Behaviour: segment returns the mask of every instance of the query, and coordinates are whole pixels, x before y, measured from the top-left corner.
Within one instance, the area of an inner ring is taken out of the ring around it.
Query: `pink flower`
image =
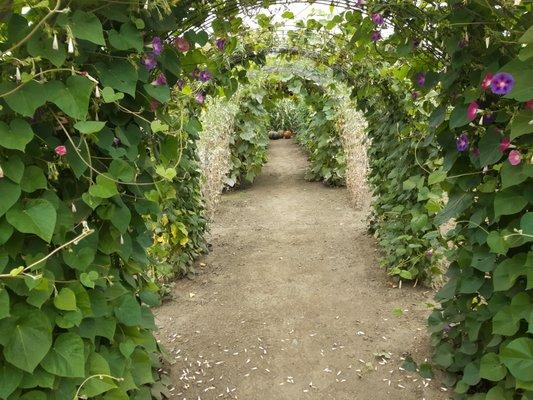
[[[475,117],[477,113],[479,106],[477,102],[476,101],[472,101],[469,105],[467,111],[467,117],[469,121],[472,121]]]
[[[514,166],[520,164],[521,160],[521,153],[517,150],[512,150],[509,154],[508,159],[510,164]]]
[[[371,15],[371,18],[374,24],[378,25],[382,25],[384,23],[384,19],[382,15],[378,13],[375,13]]]
[[[528,100],[525,104],[525,109],[533,109],[533,98],[532,100]]]
[[[486,90],[490,88],[492,82],[493,74],[491,73],[487,73],[483,79],[481,83],[481,86],[483,90]]]
[[[54,150],[57,155],[61,156],[65,156],[67,153],[67,148],[65,146],[61,145],[60,145],[56,147],[55,148]]]
[[[510,144],[510,138],[506,136],[507,137],[502,138],[502,139],[499,145],[499,148],[502,153],[506,151],[509,148]]]
[[[155,112],[158,108],[159,107],[159,103],[157,101],[153,100],[151,100],[150,103],[150,110],[151,112]]]
[[[181,37],[177,37],[174,42],[174,46],[181,52],[185,53],[185,52],[189,51],[190,47],[190,45],[188,41],[185,38]]]

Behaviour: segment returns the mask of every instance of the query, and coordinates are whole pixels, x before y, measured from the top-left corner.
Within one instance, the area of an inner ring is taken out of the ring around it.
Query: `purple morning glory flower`
[[[158,86],[166,85],[167,83],[167,81],[166,76],[162,73],[160,73],[152,83],[153,85]]]
[[[378,25],[378,26],[383,24],[384,23],[384,19],[382,15],[378,13],[373,13],[375,14],[372,14],[371,18],[374,23],[374,24]]]
[[[411,94],[412,99],[415,100],[419,97],[419,93],[417,91],[413,91]]]
[[[425,82],[425,73],[421,72],[416,75],[416,83],[420,86],[424,86]]]
[[[201,72],[199,68],[195,68],[191,73],[191,76],[194,78],[198,79],[200,75]]]
[[[468,149],[469,144],[469,140],[467,135],[464,133],[457,138],[456,145],[458,151],[461,152],[462,152]]]
[[[495,122],[495,118],[494,114],[490,113],[483,116],[483,125],[489,125]]]
[[[200,104],[203,104],[205,101],[205,95],[201,92],[200,92],[195,96],[195,100]]]
[[[155,68],[157,64],[156,58],[155,57],[153,53],[146,53],[143,57],[141,62],[145,67],[147,70],[151,70]]]
[[[205,71],[201,71],[198,76],[201,81],[203,82],[207,82],[211,80],[212,78],[212,74],[208,71],[210,70],[203,70]]]
[[[494,94],[503,95],[507,94],[513,89],[515,82],[513,75],[505,72],[501,72],[496,74],[492,77],[491,84],[491,89]]]
[[[379,41],[382,37],[380,32],[378,31],[374,31],[371,33],[371,37],[370,37],[373,42],[375,42]]]
[[[162,41],[160,37],[154,37],[152,40],[152,45],[153,51],[155,55],[160,55],[163,49],[163,46]]]
[[[226,39],[222,38],[218,38],[216,41],[216,46],[220,51],[224,51],[226,43]]]
[[[182,79],[179,79],[176,83],[177,86],[179,90],[182,90],[185,86],[186,82]]]

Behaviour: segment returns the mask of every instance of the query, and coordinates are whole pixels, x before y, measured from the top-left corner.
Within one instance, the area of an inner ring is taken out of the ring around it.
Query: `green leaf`
[[[487,237],[487,243],[490,249],[493,253],[505,255],[508,251],[509,247],[502,236],[501,236],[500,232],[496,231],[491,231]]]
[[[129,62],[125,60],[117,60],[110,64],[99,63],[95,65],[100,77],[102,85],[128,94],[135,98],[138,78],[138,73],[134,66]]]
[[[34,134],[30,125],[24,120],[16,118],[17,119],[12,120],[9,126],[4,122],[0,121],[0,146],[9,149],[19,150],[24,152],[27,144],[33,139]]]
[[[135,177],[135,171],[131,165],[127,162],[122,160],[117,159],[112,161],[109,167],[109,172],[111,176],[118,180],[125,182],[133,182]]]
[[[22,380],[23,376],[23,372],[19,369],[12,366],[8,364],[4,364],[0,362],[0,399],[7,399],[18,387]]]
[[[513,119],[511,125],[511,134],[510,136],[512,140],[520,136],[533,132],[533,123],[530,121],[533,121],[533,110],[529,109],[525,109],[518,112],[518,113]]]
[[[533,165],[522,163],[517,166],[514,166],[507,162],[503,164],[500,170],[501,179],[502,183],[502,190],[507,188],[513,186],[517,185],[525,181],[528,177],[533,176]]]
[[[25,166],[19,156],[13,155],[14,156],[9,156],[9,160],[1,161],[0,164],[4,172],[4,176],[8,178],[14,182],[19,184],[24,174]]]
[[[520,37],[519,42],[520,43],[530,44],[533,43],[533,26],[532,26]]]
[[[14,231],[13,227],[9,224],[7,222],[4,218],[0,218],[0,246],[4,244],[9,240],[12,235]],[[0,270],[2,269],[1,267]]]
[[[110,30],[108,35],[110,44],[114,47],[119,50],[125,50],[134,49],[138,52],[142,52],[143,48],[143,40],[140,32],[132,23],[128,22],[121,25],[119,33],[115,30]]]
[[[500,353],[500,359],[514,377],[517,379],[525,381],[532,381],[533,377],[531,373],[533,370],[533,339],[525,337],[521,337],[512,341],[503,348]]]
[[[80,282],[85,286],[90,288],[94,288],[99,276],[98,272],[94,271],[90,271],[87,273],[81,273],[80,276]]]
[[[52,341],[52,328],[49,319],[42,311],[27,309],[24,313],[16,322],[14,329],[11,333],[4,348],[4,356],[6,361],[15,366],[31,374],[45,356],[50,348]]]
[[[480,363],[479,376],[484,379],[497,382],[505,378],[507,371],[505,367],[501,364],[500,359],[498,355],[494,353],[486,353],[481,359]]]
[[[99,198],[109,198],[119,193],[118,192],[116,183],[105,174],[102,174],[97,176],[96,180],[96,184],[91,186],[89,189],[89,195]]]
[[[501,139],[501,135],[494,129],[489,129],[481,138],[479,142],[479,159],[482,167],[493,164],[500,160],[503,154],[500,150],[499,146]]]
[[[177,176],[177,172],[175,168],[166,168],[162,165],[158,165],[156,168],[155,172],[160,176],[167,180],[171,181]]]
[[[74,378],[81,378],[85,377],[85,367],[84,344],[82,338],[73,333],[62,333],[57,337],[51,350],[40,364],[49,373],[63,377]]]
[[[496,268],[493,277],[494,291],[504,291],[511,288],[518,277],[527,273],[526,262],[526,253],[520,253],[511,258],[504,259]]]
[[[81,121],[74,124],[74,128],[75,128],[83,134],[88,134],[95,133],[100,131],[104,128],[105,124],[105,122],[97,121]]]
[[[440,213],[435,216],[435,223],[437,226],[442,224],[450,219],[458,216],[472,205],[473,195],[469,193],[459,193],[450,196],[448,202],[444,208]]]
[[[526,199],[522,196],[512,191],[503,191],[495,194],[494,205],[495,217],[503,215],[511,215],[520,212],[528,203]]]
[[[460,104],[454,108],[450,116],[449,125],[450,129],[461,127],[468,124],[470,122],[469,121],[467,117],[467,105]]]
[[[16,229],[20,232],[25,233],[34,234],[40,237],[47,242],[50,242],[54,231],[57,219],[57,214],[55,209],[49,201],[42,199],[32,199],[23,205],[17,204],[7,212],[6,217],[7,221]]]
[[[105,41],[103,35],[102,25],[98,17],[92,13],[76,10],[72,17],[71,26],[73,34],[77,38],[89,41],[102,46],[105,46]]]
[[[135,382],[138,386],[149,383],[153,383],[154,381],[152,374],[152,363],[149,356],[146,351],[137,348],[134,352],[131,357],[132,365],[132,374],[134,378]]]
[[[10,316],[10,300],[9,295],[6,289],[0,287],[0,319],[2,319]]]
[[[95,378],[86,382],[81,391],[82,398],[88,398],[95,397],[117,387],[113,380],[109,378]],[[109,364],[104,357],[97,353],[91,353],[87,361],[88,372],[90,376],[97,375],[111,375]]]
[[[294,19],[295,17],[294,13],[288,10],[287,10],[282,13],[282,18],[289,19]]]
[[[153,133],[161,132],[165,132],[169,130],[169,126],[168,125],[163,123],[159,120],[155,120],[151,122],[150,126]]]
[[[528,235],[533,235],[533,212],[528,212],[522,216],[520,224],[520,230],[521,228],[523,234]]]
[[[131,295],[125,295],[122,300],[119,306],[114,309],[115,314],[118,320],[123,324],[127,326],[135,326],[140,325],[142,320],[141,315],[141,308],[139,303],[136,298]]]
[[[124,98],[124,93],[118,92],[116,94],[112,87],[105,87],[102,91],[102,97],[105,103],[109,103],[113,102],[118,101]]]
[[[21,194],[21,190],[20,186],[9,181],[5,179],[0,179],[0,199],[3,199],[0,202],[0,217],[4,215],[18,200]]]
[[[69,288],[64,287],[66,288],[62,288],[54,298],[54,304],[57,309],[69,311],[74,311],[77,309],[75,293]]]
[[[446,172],[441,170],[438,170],[431,173],[428,178],[428,185],[431,185],[442,182],[443,181],[446,179]]]
[[[53,38],[49,36],[43,32],[44,33],[38,33],[32,36],[28,42],[27,47],[29,54],[33,57],[41,57],[47,59],[56,67],[61,67],[65,61],[67,56],[67,52],[64,43],[58,43],[58,48],[56,51],[53,47]]]
[[[71,117],[80,120],[86,119],[90,98],[94,85],[89,79],[81,76],[75,75],[67,78],[66,85],[59,81],[52,81],[47,84],[46,89],[48,92],[49,100],[55,104],[64,112]]]
[[[479,368],[474,362],[470,362],[472,363],[467,364],[464,369],[463,372],[463,376],[462,380],[467,384],[470,386],[473,386],[480,382]]]
[[[30,166],[25,169],[22,179],[20,183],[21,187],[24,192],[31,193],[37,190],[47,188],[47,180],[41,168],[34,166]]]
[[[166,85],[162,85],[144,84],[143,86],[145,91],[152,97],[161,103],[167,103],[170,99],[170,88]]]
[[[37,109],[46,103],[47,99],[47,91],[44,89],[45,85],[40,84],[33,80],[32,80],[22,86],[11,94],[5,97],[5,100],[12,110],[26,117],[32,117]],[[16,85],[6,84],[2,84],[0,87],[0,93],[6,93],[14,88]]]

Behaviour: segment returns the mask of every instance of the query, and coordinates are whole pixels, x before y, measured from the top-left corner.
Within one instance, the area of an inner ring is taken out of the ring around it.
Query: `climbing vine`
[[[159,348],[153,336],[155,325],[149,307],[159,304],[158,278],[190,271],[190,260],[203,249],[204,217],[196,143],[202,128],[199,118],[207,94],[232,97],[241,82],[248,82],[247,69],[253,64],[265,64],[265,53],[276,51],[275,22],[260,13],[255,37],[230,8],[211,17],[205,2],[185,1],[67,2],[54,0],[37,2],[10,2],[0,21],[0,399],[163,398],[166,389],[157,371]],[[532,178],[533,19],[531,2],[434,1],[388,1],[368,0],[343,13],[296,23],[279,53],[280,59],[308,58],[333,70],[337,79],[350,83],[351,94],[368,122],[370,177],[374,197],[371,227],[384,251],[384,265],[403,280],[430,281],[441,273],[444,259],[450,262],[445,284],[437,296],[439,304],[429,319],[436,364],[446,370],[459,398],[525,400],[533,394],[533,325]],[[237,185],[253,181],[266,159],[267,138],[263,87],[243,88],[231,142],[232,166],[229,180]],[[313,116],[300,140],[310,150],[313,177],[336,185],[343,182],[342,142],[337,131],[335,106],[326,94],[315,91],[306,97]],[[212,36],[200,28],[179,32],[177,28],[210,19]],[[452,220],[449,231],[442,237],[442,225]]]

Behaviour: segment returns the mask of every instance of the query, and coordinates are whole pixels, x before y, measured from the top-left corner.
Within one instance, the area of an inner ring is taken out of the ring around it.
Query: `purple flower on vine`
[[[152,83],[153,85],[158,86],[166,85],[167,84],[167,80],[164,74],[162,73],[160,73]]]
[[[491,89],[494,94],[502,95],[506,95],[513,89],[515,82],[513,75],[505,72],[501,72],[494,75],[491,81]]]
[[[157,63],[156,59],[153,53],[147,53],[143,56],[142,61],[142,63],[145,67],[147,70],[151,70],[155,68],[157,64]]]
[[[382,37],[380,32],[378,31],[373,31],[371,34],[371,41],[375,42],[379,41]]]
[[[469,141],[468,136],[464,133],[457,138],[456,143],[456,147],[459,152],[463,152],[467,150],[469,145]]]
[[[218,38],[216,41],[216,47],[217,47],[219,51],[224,51],[226,44],[226,39],[222,38]]]
[[[159,103],[157,101],[153,100],[151,100],[150,103],[150,110],[151,112],[155,112],[158,108],[159,107]]]
[[[495,119],[494,114],[490,113],[483,116],[483,124],[485,125],[489,125],[493,123]]]
[[[186,82],[182,79],[179,79],[176,83],[177,86],[179,90],[182,90],[185,86]]]
[[[160,37],[154,37],[152,40],[152,45],[153,51],[155,55],[160,55],[163,49],[163,45],[162,41]]]
[[[200,104],[204,104],[205,100],[205,95],[201,92],[200,92],[195,96],[195,100]]]
[[[384,19],[382,15],[378,13],[375,13],[371,15],[371,18],[374,24],[378,25],[378,26],[383,24],[384,23]]]
[[[414,100],[418,99],[419,95],[419,92],[415,91],[414,90],[411,94],[412,99]]]
[[[200,75],[201,72],[199,68],[195,68],[191,73],[191,76],[194,78],[198,79]]]
[[[464,38],[459,41],[458,46],[461,50],[462,49],[468,46],[469,45],[469,41],[465,38]]]
[[[201,81],[203,82],[207,82],[211,80],[212,78],[212,74],[208,71],[210,70],[203,70],[205,71],[201,71],[198,76]]]
[[[421,72],[416,75],[416,82],[419,86],[423,86],[425,85],[425,81],[426,77],[425,78],[425,73]]]

